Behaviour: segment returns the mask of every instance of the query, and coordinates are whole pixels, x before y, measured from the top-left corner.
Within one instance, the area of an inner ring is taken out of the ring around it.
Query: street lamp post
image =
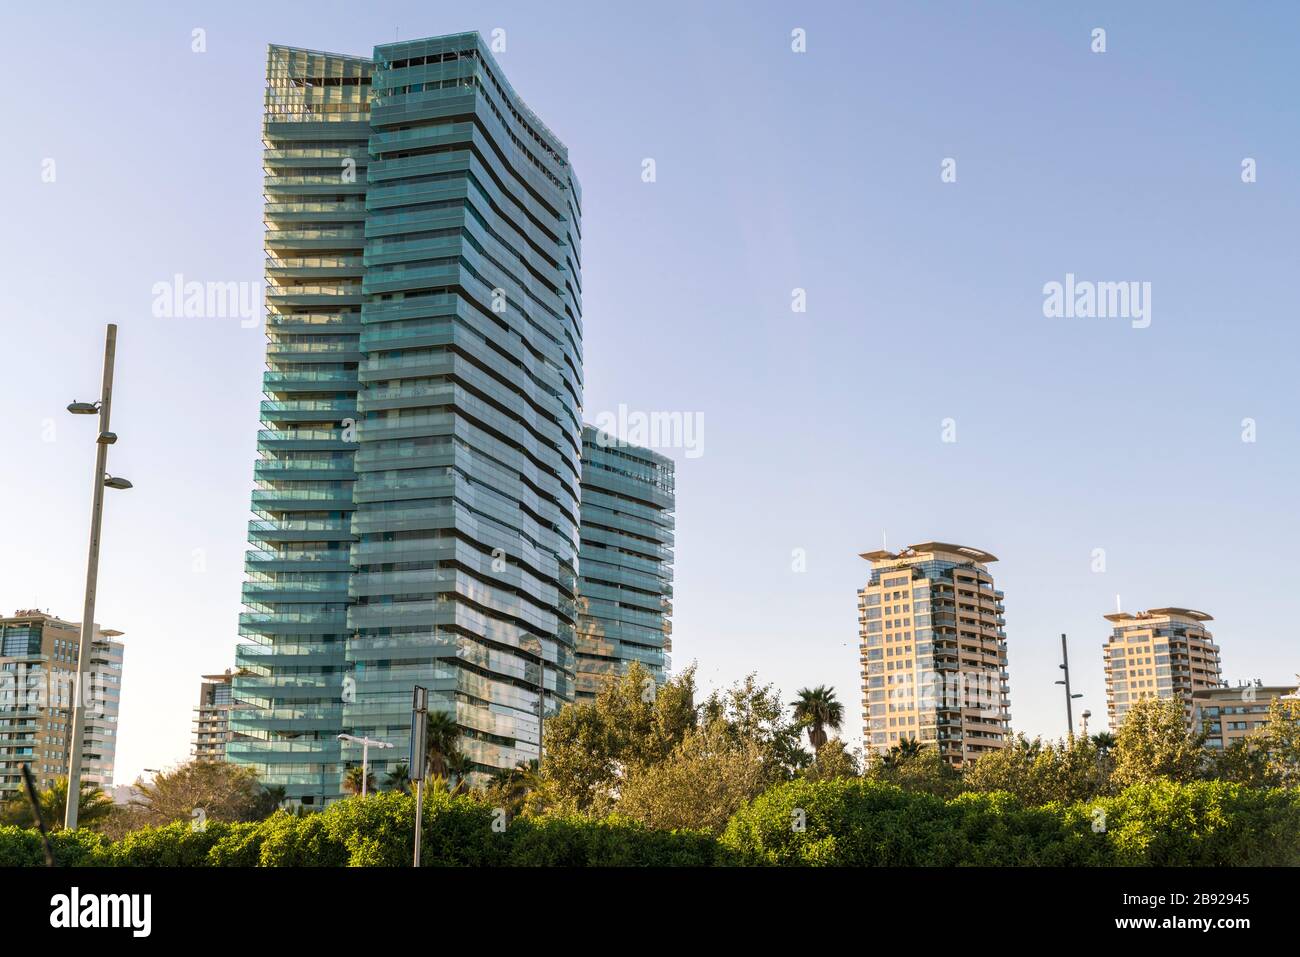
[[[92,651],[104,488],[127,489],[132,487],[128,480],[109,476],[106,471],[108,447],[116,442],[117,436],[109,430],[117,329],[116,323],[107,325],[101,398],[98,403],[72,402],[67,410],[74,414],[99,414],[99,421],[93,491],[90,538],[83,611],[78,652],[78,665],[73,706],[70,751],[68,758],[67,796],[64,827],[70,831],[77,828],[85,725],[85,701]]]
[[[537,773],[540,777],[542,766],[542,752],[544,741],[545,707],[545,659],[542,646],[539,640],[539,708],[538,712],[539,722],[538,761]]]
[[[427,760],[427,737],[428,689],[419,685],[413,687],[412,716],[408,776],[415,785],[416,795],[413,866],[417,868],[421,867],[421,846],[423,803],[423,789]]]
[[[1072,739],[1074,735],[1074,728],[1072,716],[1072,701],[1084,696],[1080,694],[1072,694],[1071,691],[1068,659],[1067,636],[1063,633],[1061,637],[1063,663],[1058,666],[1064,673],[1063,679],[1054,682],[1059,685],[1064,685],[1066,701],[1068,737]]]
[[[359,737],[344,733],[337,735],[338,740],[359,743],[363,746],[363,769],[361,797],[366,797],[368,792],[368,752],[370,747],[374,746],[383,749],[395,747],[391,743],[366,737]]]

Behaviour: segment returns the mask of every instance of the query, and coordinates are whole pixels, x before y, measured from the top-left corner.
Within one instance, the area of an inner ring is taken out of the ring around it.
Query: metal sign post
[[[423,798],[423,785],[426,767],[427,712],[428,688],[415,685],[413,695],[410,752],[408,764],[409,778],[416,784],[416,805],[414,839],[414,855],[413,866],[418,868],[421,864],[421,845]]]

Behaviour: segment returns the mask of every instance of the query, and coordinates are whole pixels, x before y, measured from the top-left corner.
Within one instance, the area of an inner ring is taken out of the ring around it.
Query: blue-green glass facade
[[[675,473],[672,461],[661,454],[620,441],[588,425],[583,429],[579,599],[577,658],[577,694],[580,699],[592,698],[609,678],[623,673],[632,661],[641,662],[662,684],[670,667],[672,575],[674,535]]]
[[[338,790],[344,678],[356,442],[350,441],[356,417],[360,345],[366,180],[371,63],[365,59],[273,46],[268,54],[263,153],[268,345],[249,538],[234,694],[244,706],[233,713],[229,759],[254,766],[265,782],[284,786],[290,797],[319,804]]]
[[[334,740],[340,731],[391,741],[396,749],[370,753],[377,774],[406,759],[412,685],[431,688],[430,705],[453,715],[462,729],[460,748],[483,773],[537,757],[538,681],[545,680],[549,710],[573,697],[581,424],[580,193],[563,146],[515,95],[477,33],[379,45],[372,61],[272,47],[268,72],[267,195],[270,344],[260,454],[245,614],[235,689],[241,733],[252,736],[230,755],[314,804],[339,796],[342,768],[360,759]],[[305,142],[316,144],[315,164],[289,175],[271,161]],[[299,274],[276,273],[287,241],[310,292],[280,285]],[[310,330],[283,331],[288,310],[324,315]],[[291,240],[278,236],[289,213],[310,217],[311,230],[295,222]],[[290,120],[269,109],[284,96],[300,108]],[[331,82],[339,70],[363,80],[352,86]],[[306,399],[321,418],[297,418]],[[293,187],[292,199],[272,195],[272,187]]]

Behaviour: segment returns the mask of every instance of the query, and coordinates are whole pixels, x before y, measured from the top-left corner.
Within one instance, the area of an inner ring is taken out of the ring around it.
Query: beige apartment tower
[[[226,745],[231,740],[230,717],[233,706],[232,691],[232,673],[228,668],[223,674],[202,675],[199,701],[193,712],[191,756],[197,761],[212,762],[224,762],[226,758]]]
[[[1104,616],[1114,626],[1109,640],[1104,647],[1108,717],[1111,731],[1119,729],[1131,704],[1143,698],[1155,697],[1181,702],[1189,729],[1194,728],[1193,697],[1197,691],[1221,688],[1222,683],[1219,647],[1204,623],[1213,620],[1209,614],[1185,608],[1168,607],[1133,613],[1112,613]]]
[[[860,555],[873,565],[868,584],[858,592],[865,751],[870,760],[908,738],[936,747],[943,759],[956,768],[1006,745],[1010,716],[1003,592],[997,590],[987,566],[998,559],[983,550],[948,543],[925,542],[894,552],[879,550]]]
[[[22,794],[22,765],[28,765],[39,789],[48,789],[59,777],[66,776],[71,737],[71,705],[74,699],[81,627],[38,610],[22,610],[0,620],[0,801]],[[82,756],[82,781],[107,788],[113,784],[123,656],[122,632],[96,626],[92,639],[89,681],[86,688],[86,722]]]

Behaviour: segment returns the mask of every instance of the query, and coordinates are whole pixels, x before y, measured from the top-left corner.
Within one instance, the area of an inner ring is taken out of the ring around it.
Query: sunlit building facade
[[[1010,721],[1006,638],[1003,598],[987,568],[997,557],[976,548],[940,542],[925,542],[894,552],[879,550],[861,555],[872,564],[870,580],[858,593],[865,751],[870,761],[908,738],[935,748],[946,762],[958,768],[986,753],[1005,747]]]
[[[1117,612],[1103,616],[1112,624],[1111,634],[1104,648],[1108,719],[1112,732],[1120,728],[1131,704],[1143,698],[1154,697],[1180,702],[1189,730],[1194,726],[1193,695],[1199,691],[1218,688],[1222,685],[1220,651],[1205,623],[1213,619],[1209,614],[1186,608],[1167,607],[1134,613]]]
[[[194,711],[192,726],[192,738],[191,755],[194,760],[205,762],[221,762],[226,760],[227,744],[232,738],[230,718],[233,707],[232,676],[228,669],[224,674],[202,675],[199,699]]]
[[[25,610],[0,620],[0,801],[22,794],[22,765],[28,765],[38,788],[45,789],[67,774],[72,725],[71,721],[79,654],[80,626],[37,610]],[[82,755],[82,781],[106,788],[113,786],[124,649],[121,632],[96,626],[92,639],[89,683],[84,691],[86,703]]]
[[[1205,746],[1216,751],[1222,751],[1257,733],[1267,724],[1272,703],[1279,698],[1291,698],[1300,695],[1300,690],[1293,686],[1266,686],[1259,679],[1232,687],[1227,686],[1193,691],[1193,727],[1196,732],[1205,734]]]

